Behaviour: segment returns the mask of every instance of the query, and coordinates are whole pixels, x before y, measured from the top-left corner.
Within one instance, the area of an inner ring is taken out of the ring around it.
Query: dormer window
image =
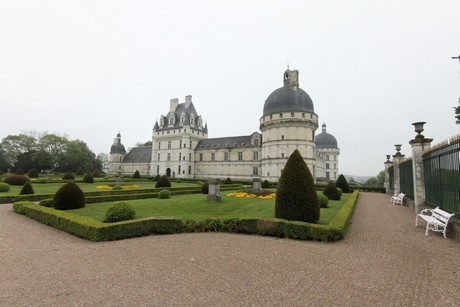
[[[190,120],[190,124],[193,125],[194,125],[194,120],[193,116]]]
[[[174,125],[174,119],[172,116],[169,120],[169,125]]]

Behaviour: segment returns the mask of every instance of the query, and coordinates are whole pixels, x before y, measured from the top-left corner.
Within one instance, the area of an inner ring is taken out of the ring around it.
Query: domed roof
[[[293,111],[308,112],[314,112],[314,106],[311,98],[305,91],[298,87],[298,70],[290,71],[289,69],[284,72],[284,86],[274,91],[269,95],[264,104],[263,115],[266,115],[279,112]]]
[[[338,148],[338,144],[336,138],[332,135],[326,132],[326,124],[322,124],[322,132],[316,136],[315,140],[316,148]]]
[[[121,142],[121,135],[122,134],[118,133],[116,139],[115,137],[114,142],[112,146],[111,147],[110,154],[126,154],[126,151],[124,146]]]

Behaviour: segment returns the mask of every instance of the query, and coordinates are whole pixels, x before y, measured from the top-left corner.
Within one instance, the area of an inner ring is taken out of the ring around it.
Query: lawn
[[[222,194],[222,201],[217,203],[211,203],[206,200],[206,195],[200,194],[192,194],[173,196],[169,199],[150,199],[132,200],[128,201],[136,209],[136,218],[151,217],[174,217],[184,221],[190,219],[198,221],[204,220],[208,218],[218,218],[222,219],[231,218],[274,218],[274,209],[275,199],[268,200],[251,198],[239,198],[226,196],[227,191]],[[87,204],[85,208],[67,211],[77,215],[89,217],[100,221],[104,220],[106,211],[114,202],[99,203]],[[329,201],[329,208],[321,209],[321,215],[318,224],[322,224],[327,225],[332,218],[334,217],[351,194],[343,194],[342,201]]]

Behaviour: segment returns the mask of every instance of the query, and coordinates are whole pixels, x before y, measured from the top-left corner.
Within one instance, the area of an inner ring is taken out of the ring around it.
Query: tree
[[[283,219],[301,221],[313,223],[318,221],[320,214],[320,208],[317,194],[315,188],[314,181],[309,169],[297,148],[289,158],[279,180],[276,196],[275,209],[275,217]]]
[[[377,185],[380,186],[384,186],[385,180],[385,173],[386,172],[382,171],[377,175]]]
[[[0,171],[5,172],[13,166],[7,161],[7,159],[5,157],[5,153],[0,143]]]
[[[4,153],[4,157],[11,166],[17,161],[17,156],[20,154],[32,151],[37,149],[37,143],[36,139],[32,136],[24,134],[20,134],[18,135],[9,135],[2,139],[1,146]]]
[[[67,141],[66,148],[64,152],[59,156],[59,170],[65,172],[72,172],[76,170],[81,167],[84,172],[88,172],[92,170],[92,163],[95,158],[95,154],[89,149],[86,143],[80,140],[76,140],[74,141]]]
[[[62,156],[64,155],[68,141],[66,137],[63,137],[52,134],[46,134],[41,137],[39,141],[39,145],[40,149],[49,154],[51,159],[52,168],[55,168],[59,166],[59,162],[63,160]]]
[[[455,107],[454,108],[456,116],[455,115],[456,123],[456,124],[460,124],[460,104],[459,106]]]
[[[364,185],[369,186],[377,186],[378,184],[377,178],[376,177],[372,177],[370,178],[364,182]]]

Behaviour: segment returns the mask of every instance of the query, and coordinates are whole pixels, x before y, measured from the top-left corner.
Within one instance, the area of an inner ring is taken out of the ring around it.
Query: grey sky
[[[291,69],[299,70],[300,86],[311,96],[321,124],[326,121],[328,131],[337,138],[341,151],[339,172],[356,175],[375,175],[382,169],[386,154],[394,154],[394,144],[401,143],[403,154],[410,155],[409,140],[415,136],[411,122],[427,121],[424,134],[438,143],[458,133],[460,126],[455,125],[453,109],[460,96],[460,64],[450,57],[460,54],[460,1],[223,1],[15,1],[0,1],[0,89],[1,119],[0,138],[30,130],[68,135],[69,139],[82,139],[96,153],[109,151],[115,135],[120,131],[125,147],[150,140],[154,121],[169,110],[169,99],[178,97],[181,103],[186,95],[192,95],[194,106],[208,124],[209,137],[247,135],[258,130],[265,100],[272,91],[282,86],[282,76],[288,62]]]

